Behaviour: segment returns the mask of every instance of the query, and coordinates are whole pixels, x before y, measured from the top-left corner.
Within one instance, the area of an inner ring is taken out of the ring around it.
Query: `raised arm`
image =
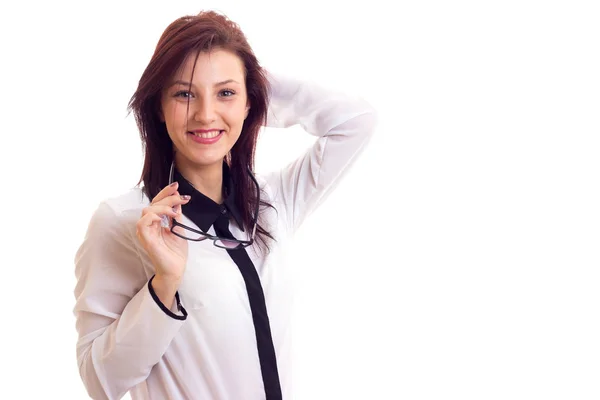
[[[364,99],[333,91],[313,83],[300,81],[278,74],[269,73],[268,78],[271,86],[269,111],[267,127],[285,128],[298,124],[307,132],[318,138],[312,147],[304,154],[281,170],[266,177],[275,192],[274,196],[285,208],[288,227],[293,233],[310,214],[318,207],[345,174],[366,146],[375,130],[377,119],[376,111]]]

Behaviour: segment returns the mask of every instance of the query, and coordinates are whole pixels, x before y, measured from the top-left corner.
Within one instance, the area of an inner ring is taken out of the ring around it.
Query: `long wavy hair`
[[[161,35],[150,61],[140,79],[138,86],[129,103],[128,110],[133,113],[139,130],[144,152],[144,163],[139,185],[143,182],[143,191],[152,200],[168,182],[170,166],[174,157],[173,144],[168,134],[165,123],[161,121],[159,113],[161,94],[168,81],[181,66],[189,55],[219,49],[230,51],[240,57],[245,69],[247,96],[251,106],[239,138],[225,159],[229,166],[234,186],[236,205],[242,213],[243,227],[246,231],[251,231],[253,209],[256,203],[256,188],[248,174],[247,168],[254,172],[254,159],[258,134],[267,117],[268,103],[268,81],[265,73],[239,26],[225,16],[212,11],[205,11],[193,16],[184,16],[171,23]],[[268,249],[268,239],[273,239],[272,235],[259,224],[256,233],[256,239],[261,249]],[[269,203],[261,199],[261,205],[272,207]]]

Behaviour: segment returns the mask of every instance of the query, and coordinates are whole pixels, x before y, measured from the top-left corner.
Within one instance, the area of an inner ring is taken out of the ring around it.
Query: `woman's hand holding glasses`
[[[152,286],[160,299],[167,307],[171,306],[176,292],[183,275],[187,261],[188,249],[187,241],[170,232],[170,223],[162,224],[163,219],[181,218],[181,206],[189,201],[189,196],[180,196],[178,192],[178,182],[174,183],[162,189],[152,200],[151,204],[142,210],[142,215],[137,224],[136,235],[149,256],[155,267],[155,277],[152,282]]]

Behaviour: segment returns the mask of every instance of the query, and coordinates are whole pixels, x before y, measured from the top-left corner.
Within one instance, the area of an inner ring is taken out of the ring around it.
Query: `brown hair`
[[[240,136],[226,158],[234,185],[236,204],[242,215],[244,229],[248,231],[252,229],[252,215],[257,195],[255,186],[248,174],[247,167],[254,171],[254,159],[257,140],[260,129],[266,120],[268,105],[268,82],[265,74],[240,27],[225,16],[212,11],[206,11],[194,16],[184,16],[171,23],[161,35],[150,61],[140,79],[138,86],[129,103],[128,110],[133,111],[144,149],[144,166],[139,183],[144,183],[144,192],[151,200],[168,183],[170,165],[173,160],[173,144],[167,132],[165,123],[161,122],[159,115],[161,93],[168,80],[182,65],[188,55],[198,52],[208,52],[216,48],[230,51],[240,57],[245,68],[247,97],[251,106]],[[273,239],[272,235],[259,225],[256,234],[262,249],[267,245],[266,237]],[[273,207],[266,202],[261,200],[262,205]]]

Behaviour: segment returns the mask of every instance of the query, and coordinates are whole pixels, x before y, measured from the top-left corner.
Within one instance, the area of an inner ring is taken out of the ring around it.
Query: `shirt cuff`
[[[153,288],[151,283],[155,276],[151,276],[153,277],[148,281],[148,288],[151,295],[154,300],[159,307],[169,316],[175,319],[180,320],[186,320],[188,314],[184,307],[181,305],[179,295],[177,291],[175,295],[177,311],[181,312],[181,315],[177,315],[163,304],[158,297],[155,292]]]

